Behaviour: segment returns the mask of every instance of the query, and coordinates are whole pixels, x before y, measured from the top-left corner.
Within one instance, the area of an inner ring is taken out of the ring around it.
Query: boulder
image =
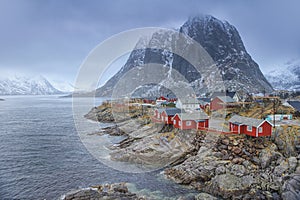
[[[294,174],[287,177],[288,180],[285,181],[283,185],[282,191],[283,191],[281,196],[283,200],[299,200],[300,198],[300,174]]]
[[[289,173],[293,173],[295,171],[298,164],[298,161],[296,157],[290,157],[288,160],[289,169]]]
[[[235,196],[239,196],[246,193],[249,189],[252,182],[247,175],[241,178],[231,174],[227,173],[227,174],[216,175],[210,182],[207,187],[206,190],[210,193],[217,196],[221,196],[224,198],[229,199],[234,197]]]

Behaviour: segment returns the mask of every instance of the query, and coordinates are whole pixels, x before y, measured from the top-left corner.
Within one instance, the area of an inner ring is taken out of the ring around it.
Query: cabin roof
[[[195,112],[193,113],[177,113],[177,114],[181,120],[195,120],[208,119],[208,115],[206,113],[202,112]]]
[[[187,97],[185,98],[183,98],[179,99],[182,104],[200,104],[200,102],[197,98]]]
[[[212,99],[218,96],[227,96],[233,98],[235,96],[236,92],[230,92],[226,91],[228,92],[214,92],[211,96]]]
[[[210,103],[211,99],[210,101],[210,98],[197,98],[197,99],[200,103],[202,105],[206,105],[204,104]]]
[[[227,96],[217,96],[217,98],[219,98],[222,102],[227,103],[231,103],[235,102],[231,97]]]
[[[161,108],[157,109],[159,113],[161,113],[165,111],[168,116],[173,116],[177,113],[181,113],[183,111],[181,109],[175,108]]]
[[[266,122],[270,123],[267,121],[262,119],[258,119],[246,117],[241,116],[237,115],[235,115],[229,119],[229,123],[230,122],[234,124],[241,125],[247,125],[255,127],[259,127],[262,123],[266,121]]]

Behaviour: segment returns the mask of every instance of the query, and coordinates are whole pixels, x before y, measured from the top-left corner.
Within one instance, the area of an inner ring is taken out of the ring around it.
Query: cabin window
[[[164,121],[164,117],[162,115],[161,117],[162,121]]]
[[[176,124],[176,120],[174,120],[173,123]]]
[[[191,126],[191,121],[186,121],[186,125],[189,126]]]
[[[168,121],[168,117],[165,117],[165,121],[167,122]]]
[[[263,128],[261,127],[259,127],[259,133],[262,133],[263,132]]]
[[[181,126],[181,121],[179,121],[179,126]]]
[[[252,131],[252,126],[247,126],[247,131]]]

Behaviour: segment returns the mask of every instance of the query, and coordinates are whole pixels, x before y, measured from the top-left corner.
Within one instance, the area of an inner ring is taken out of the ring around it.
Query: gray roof
[[[178,99],[180,100],[182,104],[200,104],[200,101],[198,99],[190,97],[185,97],[187,98]]]
[[[204,105],[209,104],[211,100],[209,99],[211,98],[197,98],[200,104],[200,105]]]
[[[241,125],[239,124],[254,126],[252,127],[257,127],[262,124],[262,123],[267,120],[265,120],[252,118],[240,116],[239,115],[235,115],[229,119],[229,123],[230,121],[231,123]]]
[[[233,98],[236,93],[237,92],[231,92],[228,91],[224,92],[214,92],[211,96],[211,98],[214,98],[218,96],[228,96],[232,98]]]
[[[218,98],[224,102],[225,103],[231,103],[235,102],[231,97],[227,96],[217,96],[217,98]]]
[[[177,113],[181,113],[183,111],[181,109],[175,108],[161,108],[157,109],[159,113],[161,113],[165,111],[168,116],[173,116]]]
[[[206,113],[202,112],[196,112],[192,113],[180,113],[178,114],[181,120],[197,120],[204,119],[208,119],[208,115]]]

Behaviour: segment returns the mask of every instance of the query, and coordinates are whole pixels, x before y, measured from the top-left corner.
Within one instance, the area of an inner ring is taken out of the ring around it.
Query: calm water
[[[23,97],[5,97],[6,101],[0,103],[0,199],[57,199],[63,194],[73,189],[80,188],[103,183],[124,182],[133,183],[132,188],[136,188],[146,194],[158,199],[165,197],[173,197],[186,194],[192,191],[175,184],[163,178],[159,171],[155,172],[138,174],[126,173],[118,171],[106,166],[90,155],[80,140],[75,128],[72,113],[72,99],[64,99],[53,96],[41,97]]]

